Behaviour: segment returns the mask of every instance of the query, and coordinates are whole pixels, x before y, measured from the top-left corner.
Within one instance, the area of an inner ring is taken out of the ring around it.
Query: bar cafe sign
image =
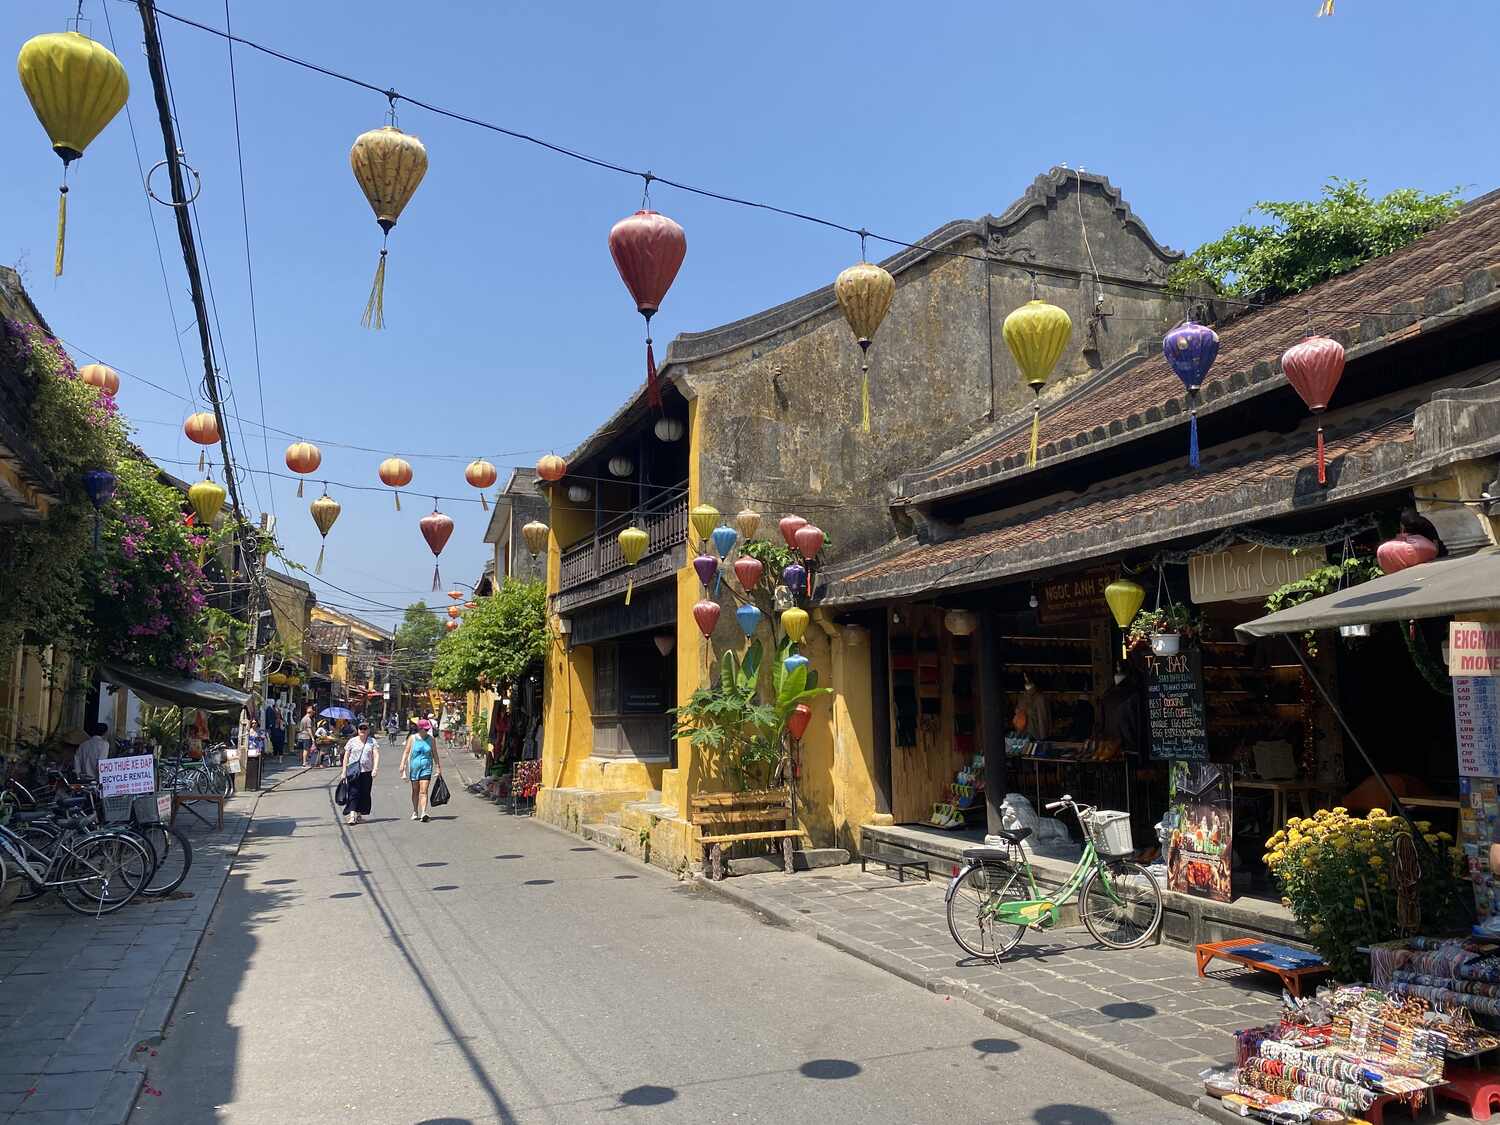
[[[1452,677],[1482,676],[1487,677],[1500,676],[1500,624],[1470,621],[1451,621],[1450,626],[1448,658],[1449,672]]]
[[[1319,546],[1303,549],[1294,553],[1285,549],[1259,547],[1248,544],[1239,544],[1222,551],[1191,556],[1189,560],[1190,595],[1193,602],[1200,605],[1217,601],[1261,600],[1287,583],[1298,580],[1327,563],[1325,547]]]

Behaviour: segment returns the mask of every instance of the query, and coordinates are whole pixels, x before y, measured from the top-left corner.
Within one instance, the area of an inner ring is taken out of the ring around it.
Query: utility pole
[[[253,696],[255,653],[258,640],[259,610],[262,580],[259,571],[259,537],[247,522],[239,493],[230,446],[229,429],[218,382],[207,306],[189,210],[190,202],[185,189],[180,152],[171,109],[154,0],[137,0],[143,26],[144,46],[162,134],[174,214],[197,325],[204,368],[203,386],[218,427],[224,475],[236,529],[240,562],[250,580],[246,611],[249,629],[243,685]]]

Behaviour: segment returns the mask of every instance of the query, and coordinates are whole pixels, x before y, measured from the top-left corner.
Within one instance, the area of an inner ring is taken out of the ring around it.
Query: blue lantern
[[[1190,442],[1189,455],[1190,465],[1196,470],[1199,466],[1199,444],[1196,415],[1198,393],[1217,356],[1220,340],[1213,330],[1187,319],[1166,335],[1163,341],[1163,354],[1170,367],[1183,383],[1188,394],[1190,417]]]
[[[742,605],[737,609],[735,614],[737,622],[747,638],[755,633],[762,619],[762,612],[756,605],[746,603]]]
[[[116,489],[117,479],[115,474],[105,469],[91,469],[82,473],[82,483],[96,513],[93,539],[95,548],[99,547],[100,537],[100,512],[103,506],[112,499]]]
[[[803,589],[807,579],[807,572],[804,566],[796,562],[785,567],[782,573],[783,584],[795,595]]]
[[[784,660],[784,667],[787,673],[793,673],[798,667],[805,668],[810,664],[809,658],[801,654],[793,654]]]
[[[725,558],[734,548],[738,541],[739,536],[737,531],[734,527],[727,525],[720,525],[711,532],[711,540],[714,547],[721,559]]]

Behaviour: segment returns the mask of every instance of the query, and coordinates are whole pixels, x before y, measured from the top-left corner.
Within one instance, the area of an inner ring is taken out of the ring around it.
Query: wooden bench
[[[921,870],[924,876],[924,881],[930,881],[929,861],[900,855],[894,853],[862,849],[860,858],[861,872],[865,872],[869,862],[881,863],[887,871],[896,870],[899,882],[903,882],[906,869]]]
[[[780,840],[785,873],[793,872],[794,840],[808,836],[801,828],[788,827],[791,816],[788,791],[784,790],[764,790],[755,792],[703,794],[691,798],[691,819],[703,833],[700,841],[704,848],[704,870],[712,880],[724,879],[724,846],[747,841]],[[757,829],[756,825],[779,825],[775,828]]]
[[[225,795],[219,794],[184,792],[173,793],[170,822],[175,827],[178,811],[184,808],[207,826],[211,823],[209,819],[192,806],[204,803],[216,805],[217,817],[216,830],[222,830],[223,826]]]

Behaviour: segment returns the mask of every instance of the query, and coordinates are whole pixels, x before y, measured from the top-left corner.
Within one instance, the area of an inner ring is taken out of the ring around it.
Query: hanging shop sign
[[[1469,621],[1452,621],[1450,625],[1448,662],[1450,675],[1454,677],[1500,677],[1500,624]]]
[[[1206,763],[1174,762],[1171,768],[1169,807],[1166,817],[1168,885],[1172,891],[1223,902],[1231,901],[1232,894],[1232,794],[1228,777],[1223,767]]]
[[[1041,584],[1038,591],[1038,620],[1045,625],[1095,619],[1101,615],[1101,609],[1105,604],[1104,589],[1121,576],[1117,568],[1102,568],[1051,580]]]
[[[1149,717],[1153,759],[1203,761],[1207,759],[1206,722],[1201,652],[1195,648],[1168,656],[1147,656]]]
[[[1453,699],[1458,752],[1458,766],[1460,777],[1500,778],[1500,680],[1491,675],[1478,676],[1457,676],[1453,678]]]
[[[1190,597],[1198,605],[1217,601],[1250,600],[1261,601],[1282,586],[1299,579],[1327,564],[1326,549],[1321,546],[1300,549],[1295,553],[1285,549],[1261,547],[1250,544],[1237,544],[1225,550],[1189,557]]]
[[[151,754],[125,757],[103,759],[97,764],[102,797],[111,797],[155,793],[155,759]]]

